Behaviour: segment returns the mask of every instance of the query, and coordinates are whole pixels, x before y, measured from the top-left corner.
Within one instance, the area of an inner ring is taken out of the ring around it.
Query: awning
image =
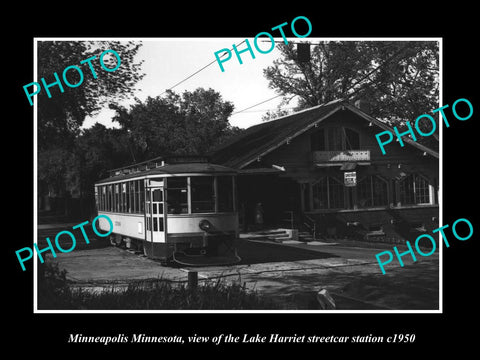
[[[349,163],[345,163],[341,165],[340,170],[345,171],[350,171],[355,169],[357,165],[356,163],[352,163],[348,162]]]
[[[371,165],[371,162],[361,162],[357,161],[358,162],[341,162],[321,163],[317,163],[316,162],[315,167],[321,168],[328,167],[336,167],[336,166],[340,167],[340,170],[346,170],[346,171],[355,169],[357,165],[358,166],[367,166]]]
[[[244,169],[238,170],[238,174],[241,175],[249,175],[268,174],[278,174],[284,172],[280,170],[273,168],[251,168],[249,169]]]

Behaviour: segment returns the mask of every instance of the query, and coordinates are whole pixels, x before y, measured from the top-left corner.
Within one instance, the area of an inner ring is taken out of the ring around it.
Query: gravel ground
[[[234,266],[191,268],[162,267],[158,262],[122,249],[110,246],[99,248],[76,250],[69,253],[62,253],[55,259],[49,257],[49,261],[56,261],[61,269],[67,270],[67,277],[73,285],[98,289],[112,284],[125,285],[132,281],[161,279],[177,282],[187,281],[187,271],[197,271],[199,280],[224,278],[228,282],[232,281],[244,283],[249,288],[283,303],[286,309],[299,310],[321,310],[315,295],[322,289],[327,289],[335,301],[337,310],[439,310],[439,272],[438,255],[434,254],[427,258],[419,258],[417,262],[407,261],[405,267],[401,267],[393,262],[386,267],[386,274],[382,275],[374,255],[380,249],[349,247],[341,244],[329,245],[276,244],[242,239],[237,246],[242,262]]]

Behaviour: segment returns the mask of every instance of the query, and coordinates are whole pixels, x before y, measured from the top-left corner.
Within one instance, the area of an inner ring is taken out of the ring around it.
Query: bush
[[[160,279],[153,282],[137,282],[129,284],[126,288],[111,286],[99,292],[93,292],[80,288],[72,289],[66,279],[66,270],[60,271],[57,265],[46,264],[43,276],[39,276],[38,289],[38,309],[43,310],[47,309],[66,310],[80,309],[103,310],[231,310],[256,309],[278,309],[279,305],[271,300],[261,296],[255,291],[249,290],[238,282],[227,284],[222,278],[215,281],[207,281],[195,288],[190,288],[184,283],[173,284],[165,280]]]
[[[66,279],[66,270],[60,271],[57,263],[51,264],[44,263],[38,265],[39,272],[38,273],[37,291],[38,309],[62,309],[71,308],[74,304],[73,295]]]

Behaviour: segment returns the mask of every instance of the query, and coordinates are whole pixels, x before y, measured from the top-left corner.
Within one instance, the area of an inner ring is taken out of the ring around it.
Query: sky
[[[156,97],[213,61],[215,62],[190,78],[172,89],[175,93],[181,93],[185,91],[192,91],[199,87],[211,88],[220,93],[224,101],[231,101],[234,105],[234,111],[230,119],[231,125],[245,128],[261,122],[262,115],[269,110],[274,110],[283,98],[279,97],[243,112],[235,113],[279,94],[268,87],[268,83],[263,74],[263,69],[274,64],[273,60],[280,57],[277,45],[284,39],[275,37],[275,47],[269,54],[263,54],[257,51],[253,45],[253,39],[248,39],[254,51],[255,59],[252,58],[249,52],[241,53],[243,64],[239,63],[234,52],[229,60],[223,63],[225,72],[221,71],[219,64],[215,60],[215,52],[226,48],[231,49],[233,44],[240,44],[246,38],[151,38],[141,39],[128,39],[142,41],[142,45],[139,50],[136,57],[137,61],[144,60],[141,71],[146,74],[143,79],[137,83],[133,98],[120,104],[127,107],[134,103],[134,96],[144,101],[148,96]],[[83,128],[90,128],[96,121],[108,127],[117,126],[111,121],[114,111],[107,108],[94,117],[88,117],[83,124]],[[265,38],[267,42],[259,41],[258,46],[265,51],[271,46],[269,40]],[[246,48],[246,43],[238,46],[239,51]],[[292,101],[288,106],[294,106],[296,102]]]

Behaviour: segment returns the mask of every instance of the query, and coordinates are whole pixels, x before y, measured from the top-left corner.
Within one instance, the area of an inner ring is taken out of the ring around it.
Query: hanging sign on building
[[[352,172],[344,172],[344,185],[348,187],[356,186],[356,172],[354,171]]]

